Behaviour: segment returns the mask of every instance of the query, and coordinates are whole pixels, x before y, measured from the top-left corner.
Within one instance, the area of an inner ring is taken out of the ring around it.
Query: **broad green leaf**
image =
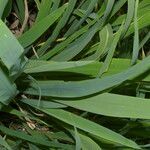
[[[144,8],[140,8],[140,3],[138,9],[138,15],[137,13],[138,18],[141,18],[144,14],[149,12],[150,11],[149,8],[150,10],[150,5],[148,5]],[[125,18],[127,18],[127,14],[126,13],[122,15],[119,15],[116,19],[112,24],[114,26],[120,25]],[[134,3],[135,5],[135,2]],[[135,9],[134,8],[134,10],[135,10]],[[132,23],[133,23],[133,22],[132,21]]]
[[[70,134],[69,136],[66,132],[60,131],[56,132],[52,132],[54,133],[50,132],[47,132],[46,135],[48,137],[51,139],[63,140],[67,141],[71,143],[74,143],[74,140],[71,136],[70,138]]]
[[[5,8],[3,13],[2,20],[3,20],[7,19],[5,18],[8,17],[11,12],[12,8],[12,1],[14,0],[9,0],[9,4],[8,2]]]
[[[58,53],[60,53],[65,47],[67,50],[67,46],[69,47],[74,45],[75,44],[70,43],[74,41],[74,43],[77,42],[73,40],[76,40],[81,37],[78,36],[82,36],[80,35],[84,36],[84,33],[87,32],[88,32],[89,28],[94,25],[97,21],[97,19],[95,19],[92,21],[88,24],[83,27],[77,31],[65,40],[59,44],[55,45],[57,46],[55,47],[45,54],[44,56],[40,57],[40,59],[44,59],[42,60],[48,59],[57,54]],[[112,6],[112,4],[110,0],[108,7],[107,5],[107,8],[105,12],[105,14],[109,14],[107,13],[110,12],[110,6]]]
[[[26,104],[31,104],[31,105],[40,107],[41,108],[65,108],[68,106],[54,102],[49,101],[41,100],[40,101],[35,99],[22,99],[22,101],[28,103]]]
[[[45,56],[40,57],[40,59],[45,60],[50,58],[56,54],[60,52],[65,48],[72,42],[77,39],[77,38],[83,34],[88,31],[89,27],[95,23],[96,21],[97,20],[93,20],[91,23],[85,26],[79,30],[77,31],[69,37],[62,42],[58,44],[52,49],[44,55]]]
[[[137,17],[138,21],[137,19],[138,23],[138,29],[141,29],[150,25],[150,16],[149,18],[150,10],[150,5],[148,8],[144,9],[138,9],[138,17],[137,15],[138,19]],[[125,18],[126,18],[126,14],[120,16],[116,19],[117,20],[113,22],[112,25],[112,26],[116,26],[120,25]],[[133,32],[134,34],[134,23],[133,21],[130,25],[126,34],[124,37],[125,38],[132,34]]]
[[[97,75],[99,71],[100,67],[101,68],[103,64],[103,62],[93,61],[93,62],[86,65],[74,68],[69,68],[64,70],[64,71],[69,72],[83,74],[90,76],[94,78],[98,76]],[[128,59],[117,59],[113,58],[109,68],[109,71],[103,74],[103,77],[106,76],[115,74],[120,73],[120,72],[125,70],[129,68],[130,66],[130,60]]]
[[[51,0],[53,1],[53,5],[51,9],[51,13],[52,12],[58,9],[58,8],[60,4],[61,0]]]
[[[102,74],[108,70],[110,64],[112,59],[117,45],[121,35],[123,27],[123,23],[120,28],[115,35],[113,40],[108,51],[108,53],[103,65],[101,69],[100,70],[99,75],[98,73],[98,77],[102,76]]]
[[[149,131],[150,121],[149,112],[150,80],[150,59],[148,47],[149,38],[150,12],[150,4],[149,0],[83,0],[32,0],[0,0],[0,16],[4,23],[0,20],[0,110],[2,115],[0,121],[1,124],[0,129],[0,149],[28,149],[34,150],[47,149],[84,149],[107,149],[121,150],[130,149],[148,149],[149,145],[148,140],[150,135]],[[16,36],[24,22],[25,16],[29,13],[29,17],[24,32],[19,39],[24,38],[22,41],[23,48],[12,34],[11,30]],[[140,44],[136,35],[133,49],[136,50],[135,59],[136,65],[131,66],[131,54],[133,43],[132,35],[136,34],[139,29]],[[125,23],[121,36],[116,34],[120,27],[124,19]],[[97,77],[100,69],[103,69],[101,78]],[[137,25],[135,31],[135,22],[133,19],[134,14]],[[26,1],[29,12],[25,11]],[[133,6],[139,1],[138,8]],[[22,132],[18,131],[21,125]],[[29,59],[28,63],[24,53]],[[11,118],[13,118],[13,124],[11,124]],[[29,128],[33,125],[34,130]]]
[[[0,58],[2,62],[7,68],[11,76],[17,75],[18,76],[22,71],[27,61],[27,58],[25,58],[23,53],[24,51],[22,47],[14,36],[11,32],[1,20],[0,21],[0,52]]]
[[[92,57],[94,54],[95,56],[95,54],[98,50],[99,47],[101,47],[101,43],[103,47],[101,48],[104,49],[103,43],[102,42],[103,40],[102,39],[104,39],[105,36],[103,36],[103,37],[100,42],[99,41],[92,45],[88,50],[89,51],[86,51],[82,59],[81,57],[81,60],[86,60],[90,59],[88,60],[93,59],[89,57]],[[100,32],[99,30],[99,39],[101,37],[102,31],[104,31],[106,29],[106,25]],[[105,35],[107,36],[108,31],[107,33],[106,31]],[[107,43],[107,40],[106,41]]]
[[[103,18],[98,20],[97,23],[96,23],[85,33],[80,37],[77,39],[70,45],[60,53],[52,58],[52,60],[57,61],[66,61],[70,60],[80,53],[90,41],[93,37],[97,31],[101,30],[104,24],[108,18],[114,3],[114,0],[110,1],[109,0],[103,17]]]
[[[76,126],[74,126],[74,134],[75,142],[76,146],[75,144],[75,150],[79,150],[82,149],[81,140],[78,132]]]
[[[18,0],[20,1],[17,0],[15,4],[14,2],[14,6],[15,12],[18,17],[18,18],[21,23],[22,24],[23,24],[25,17],[25,1],[23,0]]]
[[[139,38],[138,23],[137,14],[138,8],[139,0],[136,0],[135,5],[134,20],[134,36],[133,51],[131,63],[133,66],[135,64],[138,58],[139,50]]]
[[[150,25],[150,11],[144,14],[140,17],[138,19],[138,30]],[[133,33],[134,33],[134,23],[132,23],[129,28],[125,36],[126,37]]]
[[[66,4],[64,5],[55,11],[51,13],[40,21],[33,25],[32,28],[29,29],[29,30],[19,37],[19,39],[18,39],[21,44],[23,47],[27,47],[29,46],[39,38],[53,23],[61,16],[68,5]]]
[[[29,147],[29,150],[40,150],[38,147],[30,143],[28,143]]]
[[[79,134],[82,144],[82,149],[85,150],[101,150],[100,146],[94,141],[89,137],[82,134]]]
[[[67,37],[76,31],[80,26],[80,24],[81,26],[83,22],[84,22],[91,12],[96,4],[98,0],[91,0],[90,4],[89,4],[85,14],[84,15],[75,25],[70,27],[70,28],[65,35],[65,37]]]
[[[68,62],[61,62],[47,61],[31,60],[26,66],[25,70],[23,71],[26,73],[34,73],[43,72],[54,71],[58,71],[71,68],[77,68],[82,66],[87,65],[93,62],[91,61],[84,61]]]
[[[41,136],[31,136],[23,132],[14,130],[7,128],[4,126],[0,125],[0,131],[10,136],[14,137],[27,141],[37,144],[39,144],[45,146],[58,148],[62,148],[69,149],[73,147],[71,146],[66,144],[62,144],[57,142],[53,142],[48,140],[45,141],[42,137],[41,139]]]
[[[4,140],[0,134],[0,145],[5,147],[6,148],[8,149],[6,150],[12,150],[12,149],[5,140],[5,138]]]
[[[149,0],[142,0],[139,5],[139,8],[142,8],[148,5],[150,5],[150,4]]]
[[[8,0],[0,0],[0,18],[2,18],[3,13],[6,6],[8,2]]]
[[[73,13],[73,14],[78,16],[82,18],[85,14],[87,12],[84,10],[80,9],[76,9]],[[86,20],[87,24],[88,23],[92,20],[89,19],[96,19],[97,18],[98,19],[99,18],[98,14],[94,13],[91,13]]]
[[[122,1],[117,1],[114,6],[111,13],[111,17],[113,17],[121,8],[126,2],[128,0],[120,0]]]
[[[96,51],[94,54],[88,57],[83,58],[82,60],[98,60],[101,56],[103,54],[107,53],[109,47],[111,43],[113,36],[113,32],[111,27],[109,24],[107,25],[99,32],[100,42],[95,46],[88,51],[87,55],[94,50],[95,51]]]
[[[149,31],[140,43],[139,48],[140,50],[150,38],[150,31]]]
[[[103,79],[94,79],[81,81],[73,82],[54,81],[38,81],[38,84],[41,90],[41,92],[42,96],[46,96],[63,97],[80,97],[85,96],[96,93],[101,92],[110,88],[115,87],[125,82],[125,81],[133,79],[137,77],[150,70],[150,56],[149,56],[136,65],[122,72],[115,75],[110,76],[102,78]],[[39,95],[38,88],[37,90],[37,85],[34,83],[30,83],[30,88],[27,89],[24,93],[36,95]]]
[[[1,27],[0,34],[1,38],[0,39],[0,57],[1,61],[0,72],[0,102],[6,105],[16,96],[17,92],[16,85],[11,81],[15,79],[10,78],[9,80],[9,76],[10,75],[16,78],[22,71],[23,68],[26,62],[26,58],[23,55],[23,49],[19,43],[12,34],[3,22],[0,19],[0,29]],[[5,74],[7,73],[3,71],[4,66],[3,66],[4,64],[7,68],[10,74]]]
[[[65,49],[60,53],[53,57],[51,60],[56,61],[66,61],[70,60],[80,53],[90,41],[95,34],[99,28],[102,28],[102,23],[100,19],[96,24],[92,26],[89,30],[77,39],[72,43]]]
[[[36,117],[30,116],[31,115],[25,112],[22,112],[16,109],[11,108],[13,107],[7,106],[3,106],[3,109],[2,107],[1,112],[3,112],[8,114],[13,115],[19,118],[28,118],[29,119],[37,122],[43,124],[47,126],[49,126],[47,123],[40,119]]]
[[[49,15],[51,9],[52,1],[53,0],[42,0],[40,4],[38,2],[39,6],[39,10],[36,18],[35,24],[36,23],[41,20],[48,15]]]
[[[3,105],[4,104],[0,103],[0,111],[2,109]]]
[[[5,74],[1,68],[0,69],[0,103],[7,105],[10,101],[10,100],[14,98],[14,97],[17,93],[16,85],[12,83],[11,82],[8,78],[6,74]]]
[[[99,71],[100,67],[101,68],[103,64],[103,62],[92,61],[94,62],[92,63],[90,63],[86,65],[74,68],[70,68],[62,70],[64,72],[68,72],[77,73],[83,75],[87,75],[92,78],[98,77],[97,76],[97,75]],[[106,77],[107,76],[116,74],[121,72],[124,71],[130,67],[130,59],[113,58],[111,63],[109,67],[109,70],[102,75],[102,77]],[[150,74],[147,73],[147,75],[142,77],[142,80],[147,82],[150,81]]]
[[[72,100],[74,101],[68,100],[56,100],[57,102],[76,108],[85,111],[102,115],[109,116],[117,117],[132,118],[150,119],[150,108],[149,110],[150,105],[150,101],[148,100],[136,97],[125,96],[114,94],[106,93],[95,96],[92,96],[92,97],[80,100],[78,99]],[[136,108],[135,106],[136,103]]]
[[[55,39],[56,39],[60,32],[63,27],[64,27],[68,20],[75,6],[77,0],[71,0],[68,2],[68,6],[65,12],[64,13],[63,17],[61,18],[52,34],[47,40],[42,47],[38,50],[38,55],[39,53],[40,51],[40,54],[43,54],[48,48]]]
[[[7,113],[14,115],[16,115],[18,117],[26,117],[26,115],[24,114],[22,114],[24,113],[17,110],[12,108],[13,107],[6,106],[5,108],[5,105],[1,111]]]
[[[134,148],[139,149],[140,149],[138,145],[134,142],[106,128],[93,122],[76,115],[72,113],[59,109],[42,109],[36,108],[43,112],[60,120],[64,122],[89,133],[97,136],[103,139],[113,142],[115,144],[120,144],[125,146]]]
[[[107,5],[103,18],[103,23],[107,22],[106,21],[109,17],[115,3],[115,0],[110,0],[112,1],[107,1]]]
[[[122,36],[123,37],[126,33],[131,23],[134,16],[135,0],[131,1],[132,0],[128,0],[128,10],[127,15],[124,26]]]

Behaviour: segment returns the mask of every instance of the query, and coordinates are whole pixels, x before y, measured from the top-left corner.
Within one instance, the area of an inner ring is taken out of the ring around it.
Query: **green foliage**
[[[149,144],[150,130],[150,60],[149,43],[150,33],[149,29],[150,23],[150,0],[87,0],[40,0],[10,0],[8,1],[0,0],[0,101],[0,109],[1,113],[0,126],[0,149],[9,150],[16,149],[27,150],[63,149],[104,150],[142,149],[145,150],[150,148]]]

